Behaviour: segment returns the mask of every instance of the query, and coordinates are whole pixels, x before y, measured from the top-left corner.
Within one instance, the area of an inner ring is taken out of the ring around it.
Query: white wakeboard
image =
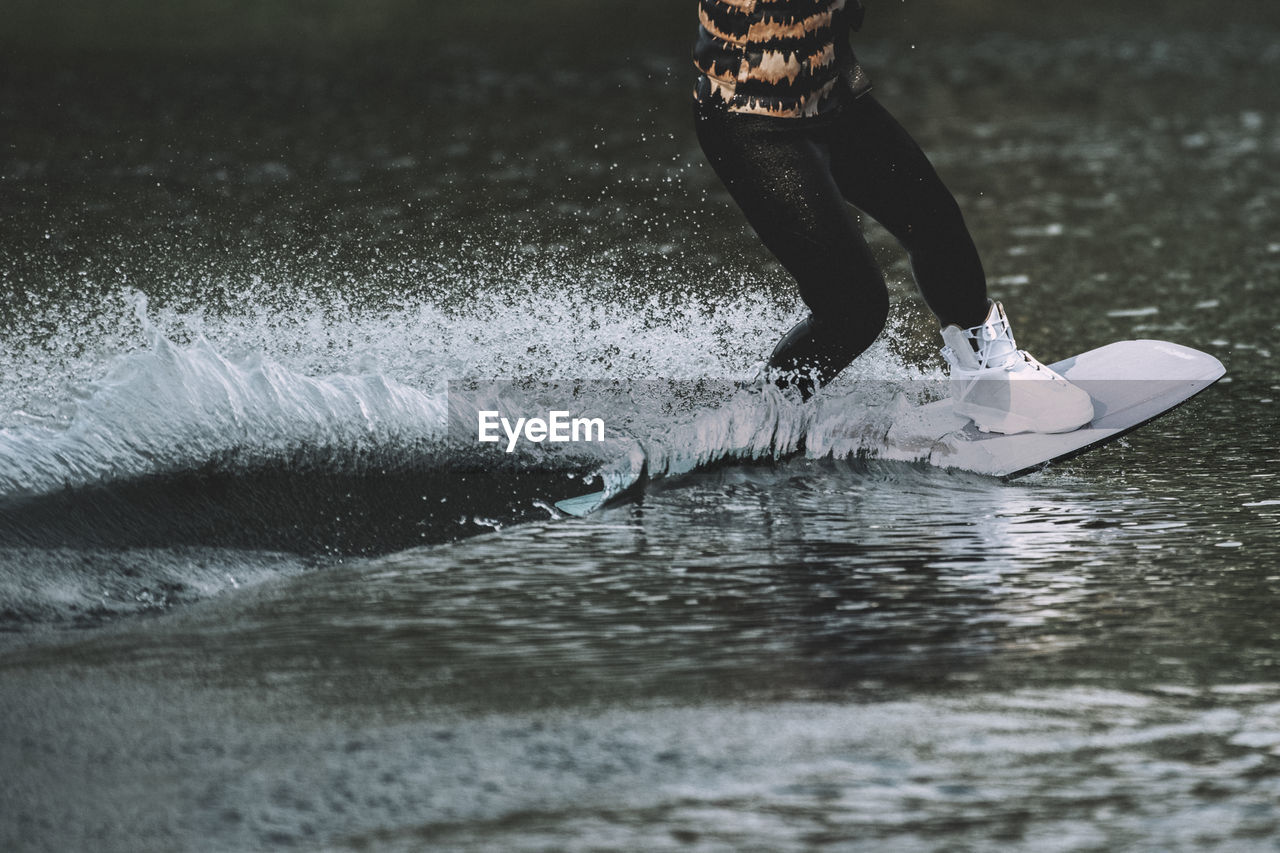
[[[949,398],[910,409],[894,419],[878,457],[907,461],[926,461],[931,465],[1009,479],[1098,447],[1170,411],[1225,375],[1225,367],[1212,355],[1177,344],[1152,339],[1114,342],[1049,366],[1092,396],[1094,420],[1076,430],[1057,434],[1022,433],[1010,435],[981,432],[968,418],[954,414]],[[601,491],[556,502],[556,508],[573,516],[584,516],[603,506],[612,497]]]
[[[951,400],[943,400],[913,409],[895,420],[886,438],[887,458],[926,460],[933,465],[1004,478],[1016,477],[1103,444],[1175,408],[1223,376],[1226,370],[1216,357],[1185,346],[1151,339],[1114,342],[1049,366],[1091,396],[1094,408],[1094,420],[1074,431],[1056,434],[1023,433],[1008,435],[981,432],[969,419],[953,414]]]

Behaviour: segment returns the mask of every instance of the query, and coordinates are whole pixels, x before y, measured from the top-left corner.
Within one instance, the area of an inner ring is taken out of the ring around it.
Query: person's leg
[[[833,176],[846,199],[885,227],[908,252],[916,282],[927,304],[943,325],[954,324],[964,328],[981,325],[989,310],[983,266],[956,201],[914,139],[871,94],[845,99],[838,119],[829,129]]]
[[[806,129],[813,126],[785,119],[770,119],[704,110],[696,118],[697,134],[707,158],[756,233],[797,282],[801,296],[812,313],[783,337],[768,362],[775,374],[791,374],[806,397],[815,387],[829,381],[872,343],[883,327],[888,314],[888,297],[884,279],[841,192],[833,180],[826,153]]]
[[[886,227],[907,248],[921,293],[943,325],[944,355],[949,362],[955,412],[972,419],[980,430],[1004,433],[1068,431],[1093,419],[1092,398],[1018,348],[1002,306],[988,302],[982,265],[956,203],[923,153],[903,128],[870,96],[846,99],[839,120],[830,127],[833,174],[846,198]]]

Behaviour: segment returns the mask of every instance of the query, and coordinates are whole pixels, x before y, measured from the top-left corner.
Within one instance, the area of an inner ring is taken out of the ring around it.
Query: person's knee
[[[890,305],[887,290],[883,290],[868,296],[861,301],[856,317],[853,321],[853,334],[859,339],[858,352],[859,354],[873,343],[886,326],[890,310]]]
[[[830,377],[842,370],[873,343],[886,325],[889,312],[889,301],[887,290],[881,289],[858,295],[857,299],[851,299],[838,307],[815,313],[811,316],[811,333],[816,349],[822,353],[824,372]]]
[[[835,348],[851,351],[850,360],[869,346],[886,326],[890,308],[890,303],[887,289],[881,280],[879,287],[867,288],[842,303],[819,315],[815,312],[819,328],[818,333]]]

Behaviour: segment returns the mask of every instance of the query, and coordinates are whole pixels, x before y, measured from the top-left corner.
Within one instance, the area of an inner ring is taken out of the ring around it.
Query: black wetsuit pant
[[[914,276],[926,303],[942,323],[970,327],[982,323],[988,311],[985,277],[979,257],[955,200],[915,141],[871,95],[847,93],[836,110],[813,118],[789,119],[728,112],[723,107],[695,104],[697,135],[705,154],[753,229],[798,283],[800,294],[811,313],[780,340],[769,361],[770,373],[798,385],[805,396],[840,372],[875,340],[885,325],[890,304],[884,278],[867,245],[850,203],[883,225],[907,251]]]

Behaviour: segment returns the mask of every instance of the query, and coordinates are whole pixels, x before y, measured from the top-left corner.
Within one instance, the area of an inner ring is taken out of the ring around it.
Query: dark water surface
[[[958,197],[1021,343],[1047,362],[1121,338],[1164,338],[1212,352],[1228,377],[1176,412],[1100,451],[1012,483],[875,458],[874,442],[841,454],[747,463],[725,435],[687,428],[719,383],[747,378],[800,309],[787,279],[746,231],[699,155],[689,127],[691,4],[479,3],[448,11],[384,0],[353,10],[319,2],[289,15],[248,4],[120,5],[15,4],[0,75],[0,849],[33,850],[1274,850],[1280,847],[1280,383],[1274,375],[1280,240],[1280,22],[1271,6],[1163,2],[1137,9],[993,2],[875,3],[856,46],[882,100],[921,141]],[[602,447],[478,458],[451,440],[447,391],[486,379],[569,383],[638,379],[678,400],[602,410],[627,433]],[[939,340],[889,235],[866,224],[895,300],[893,324],[824,404],[869,429],[877,421],[861,381],[904,388],[940,375]],[[635,449],[687,475],[657,480],[637,499],[577,521],[550,508]],[[749,445],[778,449],[797,409],[762,399]]]

